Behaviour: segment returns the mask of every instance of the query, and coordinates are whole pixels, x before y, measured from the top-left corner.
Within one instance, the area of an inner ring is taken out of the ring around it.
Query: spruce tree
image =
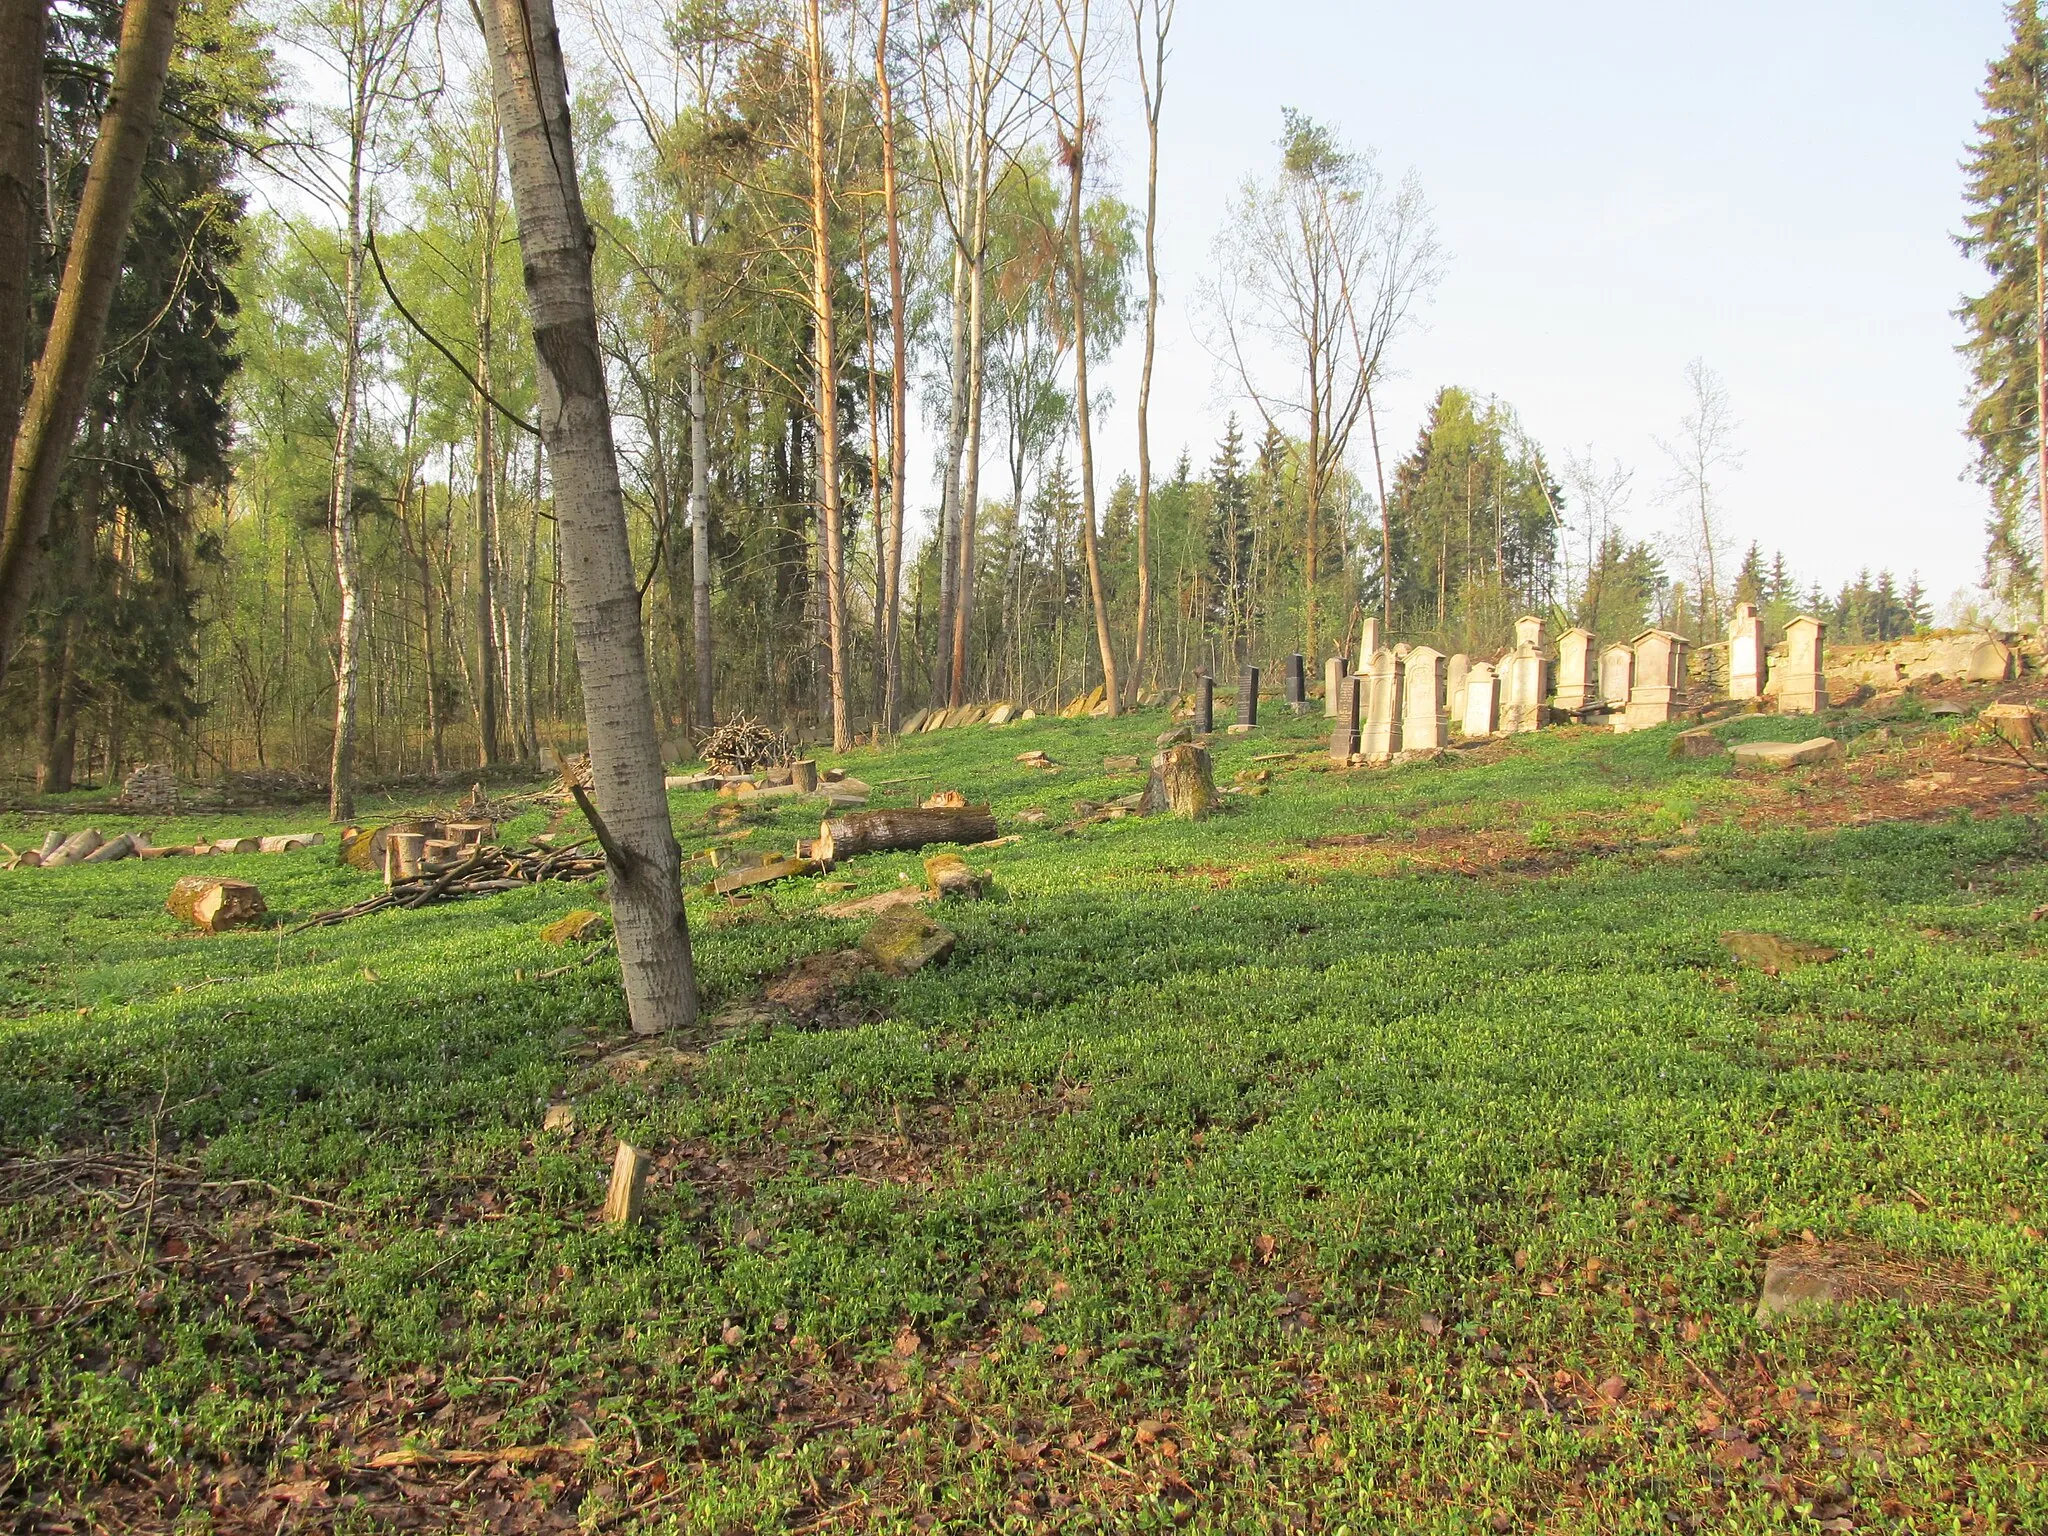
[[[2048,394],[2048,335],[2044,335],[2044,201],[2048,201],[2048,38],[2036,0],[2013,0],[2008,9],[2012,40],[2007,52],[1990,65],[1981,94],[1984,113],[1965,165],[1967,213],[1960,248],[1983,264],[1992,281],[1957,311],[1969,333],[1962,345],[1973,375],[1969,431],[1978,446],[1977,476],[1991,494],[1992,510],[1987,524],[1986,587],[2005,602],[2020,602],[2041,569],[2034,552],[2048,519],[2048,441],[2040,430]]]

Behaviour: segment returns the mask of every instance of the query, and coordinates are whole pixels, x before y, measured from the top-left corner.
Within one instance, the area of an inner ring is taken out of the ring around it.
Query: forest
[[[1387,420],[1379,400],[1445,264],[1424,190],[1324,124],[1284,114],[1267,173],[1238,189],[1190,308],[1237,413],[1218,442],[1149,416],[1159,153],[1172,153],[1171,4],[824,7],[700,0],[670,10],[583,0],[566,10],[604,353],[647,660],[664,742],[679,761],[716,721],[744,713],[842,743],[929,704],[1000,698],[1039,708],[1091,690],[1114,668],[1124,702],[1294,651],[1344,650],[1362,615],[1451,651],[1500,644],[1522,611],[1621,635],[1651,624],[1713,632],[1738,600],[1827,613],[1841,638],[1889,638],[1931,618],[1918,587],[1866,575],[1831,598],[1728,548],[1723,473],[1739,459],[1734,412],[1710,368],[1691,368],[1678,540],[1647,529],[1633,472],[1535,443],[1509,403],[1462,384],[1442,387],[1419,424]],[[208,0],[183,8],[130,242],[64,473],[10,620],[0,766],[24,791],[60,793],[160,759],[191,780],[253,770],[326,786],[343,815],[354,783],[559,758],[580,744],[581,703],[563,589],[500,129],[475,26],[422,0],[281,6]],[[111,0],[62,0],[48,11],[45,175],[34,179],[27,302],[46,328],[107,94],[121,11]],[[1114,91],[1142,104],[1151,169],[1098,160],[1090,102]],[[1147,358],[1135,400],[1089,401],[1089,367],[1123,344]]]

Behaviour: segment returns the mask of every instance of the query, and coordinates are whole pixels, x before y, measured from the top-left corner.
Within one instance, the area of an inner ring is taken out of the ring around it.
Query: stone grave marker
[[[1403,680],[1402,751],[1442,751],[1447,745],[1448,728],[1445,703],[1446,685],[1446,656],[1430,647],[1420,646],[1411,651],[1403,662]]]
[[[1294,653],[1287,658],[1285,674],[1285,701],[1292,710],[1299,711],[1304,704],[1306,697],[1305,672],[1304,668],[1305,658],[1299,653]]]
[[[1381,620],[1377,617],[1367,617],[1362,620],[1355,672],[1361,675],[1369,674],[1372,657],[1381,649]]]
[[[1635,659],[1633,647],[1623,642],[1617,642],[1602,653],[1599,672],[1599,700],[1613,711],[1625,710],[1633,683]]]
[[[1324,692],[1326,717],[1335,718],[1340,714],[1340,695],[1346,674],[1344,657],[1333,656],[1326,659],[1324,667]]]
[[[1489,663],[1482,661],[1471,664],[1466,677],[1462,726],[1463,733],[1469,737],[1484,737],[1494,735],[1499,729],[1499,680],[1495,668]]]
[[[1336,699],[1335,719],[1330,746],[1330,758],[1334,763],[1345,764],[1361,750],[1361,722],[1363,695],[1367,680],[1356,675],[1343,675],[1339,680],[1333,695]]]
[[[1374,657],[1367,674],[1368,681],[1361,751],[1369,759],[1385,759],[1402,750],[1403,676],[1400,664],[1391,650],[1381,649]]]
[[[1214,679],[1206,672],[1198,675],[1193,729],[1197,735],[1207,735],[1214,731],[1213,707]]]
[[[1741,603],[1727,630],[1729,663],[1728,697],[1737,701],[1762,698],[1764,677],[1763,626],[1754,603]]]
[[[1826,627],[1821,620],[1801,614],[1786,625],[1786,655],[1778,665],[1777,709],[1781,713],[1816,713],[1826,706],[1827,696],[1824,678],[1824,647]]]
[[[1466,653],[1454,653],[1448,659],[1446,666],[1446,713],[1452,727],[1462,731],[1465,690],[1471,663]]]
[[[1556,670],[1556,708],[1563,712],[1576,714],[1587,709],[1597,701],[1595,669],[1595,635],[1586,628],[1573,627],[1558,638]]]
[[[1634,671],[1627,709],[1615,728],[1626,732],[1669,722],[1683,703],[1687,653],[1691,642],[1685,637],[1660,629],[1649,629],[1633,640]]]
[[[1247,665],[1239,686],[1237,704],[1237,725],[1249,728],[1257,726],[1258,696],[1260,681],[1260,668]]]

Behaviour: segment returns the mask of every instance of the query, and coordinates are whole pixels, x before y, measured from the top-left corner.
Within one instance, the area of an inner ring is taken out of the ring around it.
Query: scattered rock
[[[1014,760],[1018,763],[1036,767],[1048,767],[1053,765],[1053,761],[1043,749],[1034,749],[1018,754]]]
[[[606,915],[595,910],[578,909],[542,927],[539,936],[544,943],[559,947],[574,943],[590,942],[602,937],[608,925]]]
[[[916,911],[900,910],[885,914],[871,926],[861,940],[860,950],[881,969],[892,976],[908,976],[930,964],[948,959],[958,939],[951,930]]]
[[[1957,718],[1965,716],[1967,712],[1963,706],[1951,700],[1938,700],[1928,705],[1926,712],[1931,716],[1938,717]]]
[[[1731,754],[1738,764],[1747,764],[1770,769],[1785,769],[1825,762],[1840,762],[1843,756],[1842,746],[1835,738],[1821,737],[1798,743],[1772,742],[1748,742],[1735,745]]]
[[[1841,951],[1836,948],[1775,934],[1749,931],[1728,931],[1720,935],[1720,943],[1739,960],[1772,975],[1796,966],[1829,962],[1839,958]]]
[[[1014,818],[1017,822],[1028,825],[1041,825],[1049,819],[1049,813],[1041,808],[1032,807],[1018,812]]]
[[[869,968],[869,958],[858,950],[849,949],[812,955],[798,961],[785,973],[768,984],[764,990],[766,1000],[795,1014],[806,1016],[815,1013],[831,1002]]]
[[[1257,729],[1254,725],[1243,723],[1233,723],[1227,727],[1227,734],[1234,735],[1246,735]]]
[[[1679,733],[1674,739],[1670,751],[1671,759],[1703,758],[1727,755],[1727,745],[1709,728],[1698,728]]]
[[[987,874],[971,869],[959,854],[943,853],[928,858],[923,862],[928,889],[938,898],[979,899],[986,892]]]
[[[914,887],[905,886],[854,900],[827,905],[816,909],[816,915],[837,919],[847,919],[880,915],[928,904],[934,898],[927,892]]]
[[[542,1130],[544,1134],[572,1135],[577,1127],[577,1114],[574,1104],[566,1102],[558,1102],[549,1105],[545,1111]]]

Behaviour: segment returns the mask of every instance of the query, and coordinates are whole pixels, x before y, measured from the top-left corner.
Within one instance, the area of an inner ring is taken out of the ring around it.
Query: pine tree
[[[1767,577],[1764,569],[1759,545],[1752,541],[1736,576],[1733,598],[1736,603],[1747,603],[1761,606],[1767,599]]]
[[[1978,445],[1977,475],[1990,493],[1985,584],[2000,600],[2017,604],[2040,570],[2034,551],[2048,522],[2048,439],[2040,432],[2048,380],[2041,363],[2048,348],[2041,321],[2048,278],[2043,249],[2044,202],[2048,201],[2048,42],[2037,0],[2013,0],[2008,9],[2013,41],[2005,54],[1991,64],[1981,94],[1984,114],[1966,164],[1968,211],[1959,245],[1990,273],[1990,285],[1956,311],[1969,333],[1961,348],[1969,361],[1973,380],[1969,432]],[[2026,516],[2030,474],[2035,517]]]

